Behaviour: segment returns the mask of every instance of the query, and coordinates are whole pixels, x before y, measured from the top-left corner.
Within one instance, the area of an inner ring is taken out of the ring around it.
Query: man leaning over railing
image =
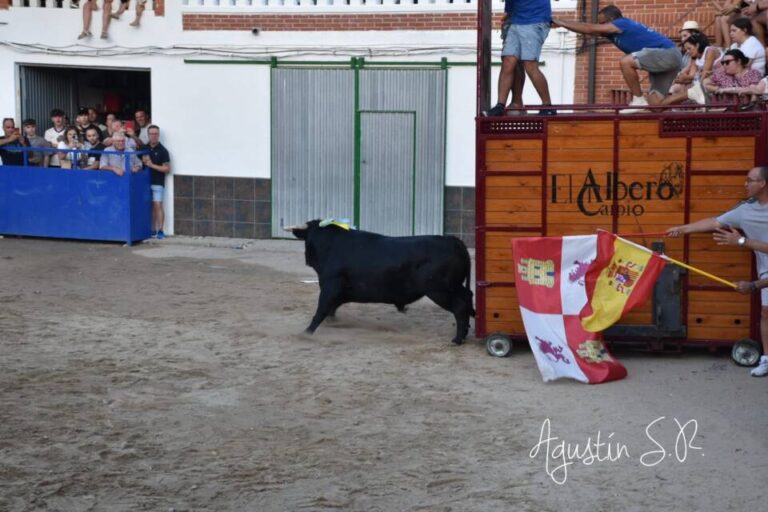
[[[102,154],[99,166],[100,170],[110,170],[119,176],[124,174],[126,167],[126,157],[128,158],[131,171],[135,173],[141,170],[143,166],[141,162],[134,153],[126,153],[126,137],[122,132],[118,132],[112,135],[112,146],[108,147],[106,152]]]

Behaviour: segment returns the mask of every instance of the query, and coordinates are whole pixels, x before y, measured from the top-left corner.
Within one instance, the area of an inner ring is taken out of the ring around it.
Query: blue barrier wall
[[[129,244],[149,238],[151,234],[151,195],[149,170],[145,168],[136,173],[129,172],[122,176],[106,171],[10,166],[0,166],[0,234],[110,241],[123,241]]]

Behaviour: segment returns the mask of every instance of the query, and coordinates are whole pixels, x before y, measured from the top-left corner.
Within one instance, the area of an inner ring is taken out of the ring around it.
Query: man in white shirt
[[[60,109],[56,108],[52,110],[50,115],[53,126],[44,132],[44,138],[52,148],[58,148],[59,139],[64,133],[66,127],[65,124],[65,113]],[[62,167],[57,153],[50,153],[49,167]]]

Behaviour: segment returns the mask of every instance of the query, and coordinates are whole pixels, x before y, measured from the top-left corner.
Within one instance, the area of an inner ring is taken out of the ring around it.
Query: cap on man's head
[[[50,117],[65,117],[65,114],[63,110],[56,108],[52,110],[50,114]]]
[[[87,116],[89,113],[87,108],[82,108],[78,110],[77,116]]]
[[[36,126],[36,122],[35,119],[29,118],[27,119],[26,119],[22,122],[22,126]]]
[[[689,21],[685,21],[680,31],[700,31],[700,28],[699,23],[693,20],[687,20]]]

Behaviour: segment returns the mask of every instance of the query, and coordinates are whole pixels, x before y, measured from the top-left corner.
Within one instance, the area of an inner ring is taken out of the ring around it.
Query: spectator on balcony
[[[78,136],[80,141],[85,141],[85,134],[86,130],[90,125],[88,117],[88,112],[86,108],[81,108],[78,112],[75,118],[75,126],[78,132]]]
[[[546,78],[540,69],[538,63],[543,45],[549,33],[552,16],[550,0],[505,0],[505,14],[509,23],[502,51],[502,67],[499,75],[497,104],[484,114],[490,116],[501,116],[505,114],[505,107],[510,91],[514,86],[516,69],[519,73],[518,62],[522,62],[525,71],[541,99],[543,108],[539,111],[539,115],[555,115],[556,111],[547,107],[552,105]],[[522,107],[522,98],[519,98],[520,103]]]
[[[748,1],[740,0],[709,0],[714,8],[716,13],[714,24],[716,45],[725,48],[729,48],[733,42],[731,38],[730,31],[731,24],[737,19],[744,16],[741,11],[749,5]]]
[[[685,42],[693,35],[701,34],[698,23],[690,20],[684,23],[680,31],[680,49],[682,57],[681,70],[676,77],[669,91],[670,96],[686,91],[693,81],[693,76],[694,72],[691,63],[691,58],[685,47]]]
[[[106,126],[98,122],[99,118],[98,113],[96,109],[92,107],[87,107],[88,115],[88,120],[90,124],[96,126],[99,130],[101,132],[101,136],[104,137],[106,133]]]
[[[766,65],[766,49],[762,44],[752,33],[752,24],[750,20],[742,17],[737,19],[731,24],[730,33],[733,43],[730,48],[739,50],[748,58],[750,67],[758,71],[761,75],[765,75]]]
[[[751,22],[754,35],[761,43],[764,47],[766,44],[766,29],[768,29],[768,18],[766,9],[768,9],[768,0],[752,0],[746,7],[742,9],[742,15],[748,18]]]
[[[635,21],[624,17],[618,7],[610,5],[599,10],[597,24],[555,19],[555,24],[578,33],[596,36],[604,36],[626,54],[620,61],[620,67],[625,81],[633,97],[630,103],[630,108],[620,111],[626,114],[642,112],[644,106],[661,104],[682,66],[681,54],[670,39]],[[651,87],[648,94],[644,96],[640,83],[638,70],[648,71]]]
[[[126,136],[121,132],[115,132],[112,137],[112,145],[106,148],[107,152],[102,154],[99,166],[99,169],[105,170],[109,170],[120,176],[124,175],[127,166],[130,171],[135,173],[142,169],[142,164],[133,152],[126,152]]]
[[[13,118],[6,118],[2,120],[3,135],[0,139],[0,159],[3,165],[11,165],[20,166],[24,165],[24,157],[21,149],[23,140],[19,130],[15,126],[15,122]]]
[[[167,150],[160,142],[160,130],[158,126],[154,125],[150,125],[147,130],[149,137],[147,147],[150,153],[142,157],[144,165],[150,169],[151,175],[150,179],[152,194],[152,209],[153,213],[152,236],[162,240],[166,237],[163,230],[164,224],[164,212],[163,208],[165,177],[171,171],[169,154]]]
[[[64,134],[67,125],[65,123],[65,113],[60,109],[57,108],[52,110],[50,115],[53,126],[45,131],[44,136],[45,139],[51,148],[57,148],[58,146],[59,140]],[[50,167],[61,167],[60,160],[56,153],[51,153],[49,164]]]
[[[112,131],[109,137],[105,138],[103,142],[108,147],[113,145],[113,139],[115,134],[122,134],[125,138],[125,145],[127,150],[131,151],[135,151],[137,147],[135,142],[132,138],[126,137],[126,129],[122,121],[115,119],[111,125]]]
[[[77,151],[83,149],[83,145],[79,137],[79,133],[76,126],[69,126],[65,129],[64,134],[56,147],[60,150],[57,154],[62,168],[69,169],[75,167],[82,167],[85,162],[86,155]]]
[[[37,128],[36,121],[30,118],[23,121],[22,126],[24,134],[24,145],[33,148],[47,148],[50,146],[45,139],[37,134]],[[28,161],[29,165],[36,166],[47,167],[49,157],[49,153],[45,152],[28,152]]]
[[[147,0],[136,0],[136,6],[135,17],[134,21],[130,23],[130,26],[135,27],[140,27],[140,20],[146,6]],[[129,7],[130,0],[121,0],[121,4],[117,12],[111,15],[112,19],[119,20],[123,13],[126,12]]]
[[[88,150],[101,151],[105,150],[105,146],[101,141],[100,131],[94,126],[90,126],[86,131],[86,140],[83,146],[83,149]],[[84,169],[99,169],[101,153],[93,153],[89,152],[85,164]]]
[[[691,78],[690,82],[686,85],[684,81],[677,82],[673,86],[671,94],[664,98],[663,105],[671,105],[681,103],[689,99],[689,95],[688,91],[690,87],[696,87],[703,79],[712,75],[713,71],[720,68],[720,64],[723,54],[723,50],[718,47],[709,45],[708,37],[701,33],[693,35],[686,40],[684,46],[690,58],[690,62],[688,68],[682,71],[679,75],[684,75]]]
[[[138,147],[143,147],[149,143],[148,128],[151,124],[151,121],[145,110],[136,110],[134,117],[135,121],[135,129],[129,131],[128,135],[135,141]]]
[[[757,70],[748,66],[750,60],[739,50],[733,49],[727,51],[721,60],[722,68],[716,71],[711,77],[704,79],[702,83],[705,90],[710,93],[721,94],[740,94],[751,93],[753,87],[760,83],[762,76]]]

